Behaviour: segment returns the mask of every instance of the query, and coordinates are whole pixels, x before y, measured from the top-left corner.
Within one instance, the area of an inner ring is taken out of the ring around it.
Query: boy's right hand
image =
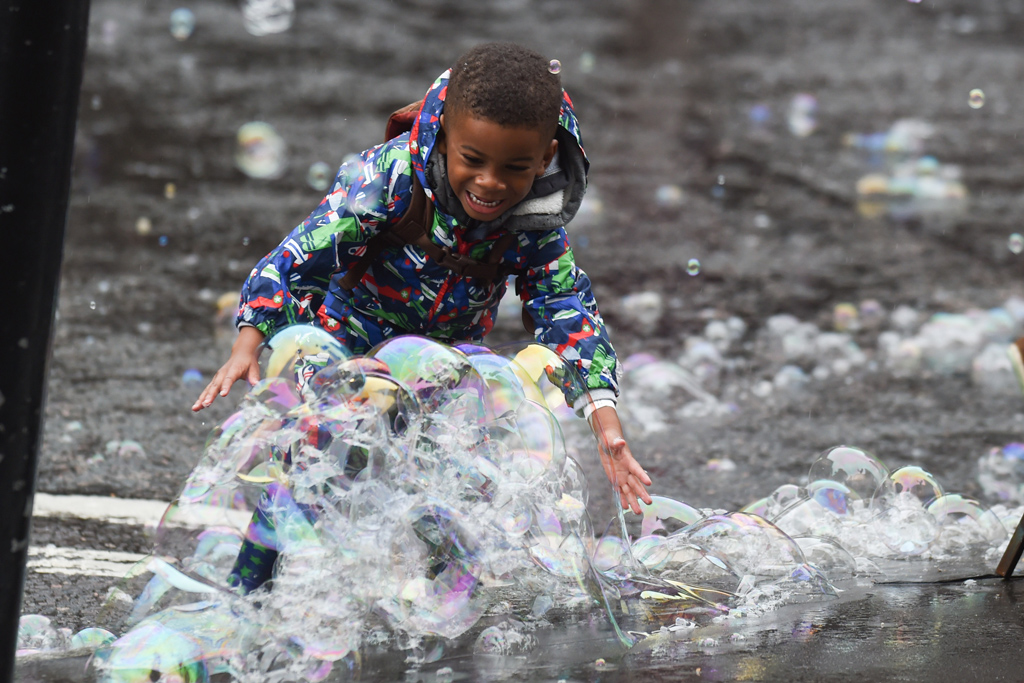
[[[258,349],[265,336],[256,327],[244,327],[239,330],[239,334],[233,346],[230,358],[218,371],[191,408],[193,412],[197,412],[211,405],[218,395],[227,396],[233,384],[244,377],[252,386],[260,381],[260,369],[258,363]]]

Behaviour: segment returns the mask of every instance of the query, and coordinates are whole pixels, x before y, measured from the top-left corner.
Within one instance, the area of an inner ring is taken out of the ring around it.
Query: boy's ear
[[[542,160],[543,164],[541,169],[537,176],[541,176],[547,169],[557,152],[558,147],[558,143],[557,139],[553,139],[550,144],[545,153]]]

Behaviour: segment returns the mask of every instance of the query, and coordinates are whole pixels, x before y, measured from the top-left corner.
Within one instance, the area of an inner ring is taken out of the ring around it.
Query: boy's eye
[[[521,172],[529,170],[529,167],[520,165],[511,165],[507,167],[510,171],[517,172]]]
[[[476,165],[482,163],[481,159],[476,157],[467,155],[463,155],[463,158],[466,163]]]

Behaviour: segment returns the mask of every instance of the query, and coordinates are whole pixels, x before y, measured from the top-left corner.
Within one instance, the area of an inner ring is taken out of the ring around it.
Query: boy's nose
[[[505,188],[505,184],[497,174],[489,172],[482,172],[478,178],[477,183],[483,188],[490,190],[502,190]]]

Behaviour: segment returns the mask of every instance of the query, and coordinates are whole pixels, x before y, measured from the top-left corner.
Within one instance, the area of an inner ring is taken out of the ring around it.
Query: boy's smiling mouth
[[[503,200],[499,199],[491,201],[486,201],[472,192],[467,190],[466,195],[472,207],[479,212],[486,213],[492,212],[501,206]]]

